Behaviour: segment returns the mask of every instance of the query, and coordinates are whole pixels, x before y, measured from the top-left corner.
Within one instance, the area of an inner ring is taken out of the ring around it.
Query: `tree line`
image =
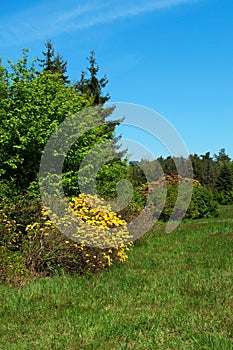
[[[221,148],[218,153],[211,156],[209,151],[202,155],[194,154],[190,154],[188,160],[182,157],[173,157],[169,156],[166,158],[160,157],[155,160],[150,161],[148,160],[142,160],[139,162],[133,162],[134,167],[146,168],[155,173],[160,173],[160,165],[162,167],[164,174],[169,175],[177,174],[176,162],[178,163],[183,171],[183,176],[189,176],[185,172],[189,169],[188,162],[191,161],[194,179],[199,181],[200,184],[214,193],[215,198],[222,204],[233,203],[233,161],[226,153],[225,148]],[[138,171],[138,178],[143,175],[139,170],[134,171],[135,175]]]

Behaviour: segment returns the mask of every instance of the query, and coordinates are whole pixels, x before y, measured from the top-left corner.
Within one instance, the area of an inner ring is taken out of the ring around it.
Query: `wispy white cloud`
[[[38,39],[43,40],[65,32],[71,32],[90,28],[98,25],[112,22],[121,19],[139,15],[145,13],[160,10],[183,4],[189,4],[199,0],[128,0],[127,2],[122,0],[106,0],[101,2],[96,0],[80,1],[78,5],[76,1],[57,0],[53,1],[41,2],[40,5],[35,6],[23,12],[21,11],[15,13],[6,19],[3,14],[0,17],[0,45],[7,45],[24,44],[30,41]],[[54,10],[55,4],[57,10]]]

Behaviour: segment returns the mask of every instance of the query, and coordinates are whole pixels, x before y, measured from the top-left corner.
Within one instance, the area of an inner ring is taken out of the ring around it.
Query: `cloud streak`
[[[88,29],[97,25],[102,25],[110,23],[119,19],[127,18],[176,6],[183,4],[189,4],[201,0],[129,0],[126,2],[122,0],[107,0],[101,3],[97,0],[79,1],[78,6],[76,1],[72,0],[67,3],[65,0],[59,0],[55,2],[57,10],[54,11],[54,1],[43,2],[38,6],[30,8],[23,12],[19,11],[6,18],[2,15],[0,18],[0,46],[22,44],[35,40],[43,40],[64,33],[68,33],[80,30]]]

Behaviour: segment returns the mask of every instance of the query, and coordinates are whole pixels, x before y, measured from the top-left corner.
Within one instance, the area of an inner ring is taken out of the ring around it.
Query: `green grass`
[[[160,227],[139,240],[131,252],[129,259],[125,264],[114,266],[106,272],[89,278],[72,276],[28,281],[22,289],[0,285],[1,312],[0,327],[0,350],[42,349],[54,349],[93,349],[97,350],[112,349],[154,350],[161,349],[200,349],[229,350],[233,348],[233,206],[221,207],[220,218],[182,223],[180,227],[170,234],[165,233],[164,227]]]

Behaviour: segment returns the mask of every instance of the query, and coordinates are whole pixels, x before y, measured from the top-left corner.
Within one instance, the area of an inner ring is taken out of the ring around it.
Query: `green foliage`
[[[98,99],[101,104],[108,98],[102,96],[102,89],[107,83],[106,79],[97,79],[98,68],[93,53],[90,59],[90,70],[91,74],[90,83],[87,88],[91,93],[81,93],[76,86],[66,86],[61,78],[61,73],[55,66],[56,60],[52,43],[48,41],[46,57],[43,68],[43,72],[38,73],[36,69],[36,59],[29,65],[28,58],[28,50],[23,50],[23,57],[16,63],[10,62],[10,67],[7,71],[4,67],[0,67],[0,91],[2,98],[0,102],[0,115],[1,119],[0,128],[0,160],[1,164],[0,175],[0,180],[5,179],[15,182],[16,186],[25,192],[30,188],[30,192],[36,196],[38,192],[37,180],[41,155],[49,137],[64,120],[87,107],[96,105],[96,94],[98,89]],[[113,108],[103,108],[99,105],[98,114],[100,125],[92,129],[73,144],[66,157],[63,170],[64,174],[63,178],[65,190],[68,195],[78,194],[79,190],[77,185],[79,166],[85,155],[100,142],[110,138],[116,150],[117,139],[113,137],[115,126],[119,124],[120,120],[108,122],[105,120],[111,112]]]
[[[222,191],[228,192],[232,190],[233,188],[233,181],[232,174],[231,170],[230,165],[224,162],[221,166],[220,168],[218,177],[216,183],[216,189],[221,192]]]
[[[222,205],[232,204],[233,202],[233,190],[224,191],[224,190],[222,191],[214,191],[214,197],[217,202]]]
[[[10,205],[14,204],[14,198],[20,195],[20,190],[16,185],[14,180],[10,181],[4,180],[0,180],[0,209],[1,209],[8,205],[10,208]]]
[[[231,158],[226,154],[225,148],[221,148],[223,149],[220,149],[218,155],[214,154],[214,158],[216,162],[221,164],[224,163],[229,163],[231,162]]]
[[[204,155],[200,156],[200,157],[196,154],[190,156],[192,162],[193,168],[194,178],[199,180],[204,187],[211,188],[216,194],[215,198],[220,201],[218,203],[223,203],[222,198],[226,195],[224,193],[232,190],[233,186],[233,173],[232,162],[230,158],[226,153],[224,148],[221,148],[217,156],[216,153],[212,159],[209,152]],[[224,192],[218,196],[217,191]],[[226,202],[224,199],[224,204]]]
[[[145,206],[146,204],[146,198],[143,194],[142,196],[142,188],[140,187],[135,187],[133,191],[133,195],[131,200],[128,205],[123,208],[120,212],[121,217],[129,223],[139,215]]]
[[[216,181],[217,175],[217,169],[212,157],[210,156],[210,152],[205,153],[207,154],[201,156],[200,179],[201,184],[205,187],[207,188],[214,189]]]
[[[226,155],[225,150],[226,149],[221,149],[218,155],[215,155],[215,158],[218,165],[218,174],[216,182],[216,188],[214,192],[215,197],[217,201],[221,204],[228,204],[233,203],[233,169],[231,159]]]
[[[35,70],[33,65],[28,67],[27,56],[15,63],[11,65],[12,71],[9,78],[9,82],[7,94],[8,98],[8,104],[4,109],[4,114],[1,121],[0,156],[2,178],[9,179],[13,179],[22,188],[26,189],[32,181],[36,179],[38,173],[40,160],[43,149],[49,137],[58,125],[68,116],[78,111],[89,103],[84,98],[76,93],[73,87],[65,87],[58,74],[52,74],[49,72],[44,72],[36,76]]]
[[[117,190],[117,186],[118,182],[124,179],[127,179],[128,172],[128,168],[127,163],[126,161],[114,160],[110,162],[105,164],[99,169],[96,180],[96,184],[97,190],[100,195],[101,196],[110,199],[116,198],[118,195]]]
[[[193,193],[191,202],[186,214],[186,218],[196,219],[197,218],[213,217],[218,216],[218,204],[214,198],[212,191],[209,190],[203,187],[194,187],[193,189]]]
[[[117,150],[116,143],[118,140],[113,137],[114,129],[116,125],[120,123],[120,121],[106,122],[105,119],[108,114],[112,112],[112,108],[103,108],[100,106],[95,106],[84,111],[84,117],[79,117],[80,121],[78,123],[78,134],[81,130],[82,136],[75,141],[67,153],[63,166],[63,185],[66,196],[78,195],[80,193],[79,184],[80,182],[82,186],[92,186],[96,180],[96,176],[99,177],[97,181],[107,185],[105,178],[108,177],[109,171],[109,162],[111,162],[114,170],[114,158],[118,158],[122,155]],[[82,132],[89,124],[91,130],[87,132]],[[93,128],[93,121],[99,125]],[[88,192],[90,191],[85,189],[81,192]],[[104,173],[105,170],[107,174]]]
[[[217,202],[213,199],[213,195],[211,191],[203,187],[194,187],[191,201],[185,215],[185,218],[194,219],[198,219],[206,217],[217,216],[218,214],[218,207]],[[169,220],[170,217],[176,203],[176,209],[177,215],[179,218],[179,213],[184,210],[185,200],[185,184],[182,190],[184,190],[183,194],[183,198],[177,203],[176,202],[177,196],[178,190],[178,184],[173,185],[168,187],[167,196],[165,206],[160,217],[161,220],[165,221]]]

